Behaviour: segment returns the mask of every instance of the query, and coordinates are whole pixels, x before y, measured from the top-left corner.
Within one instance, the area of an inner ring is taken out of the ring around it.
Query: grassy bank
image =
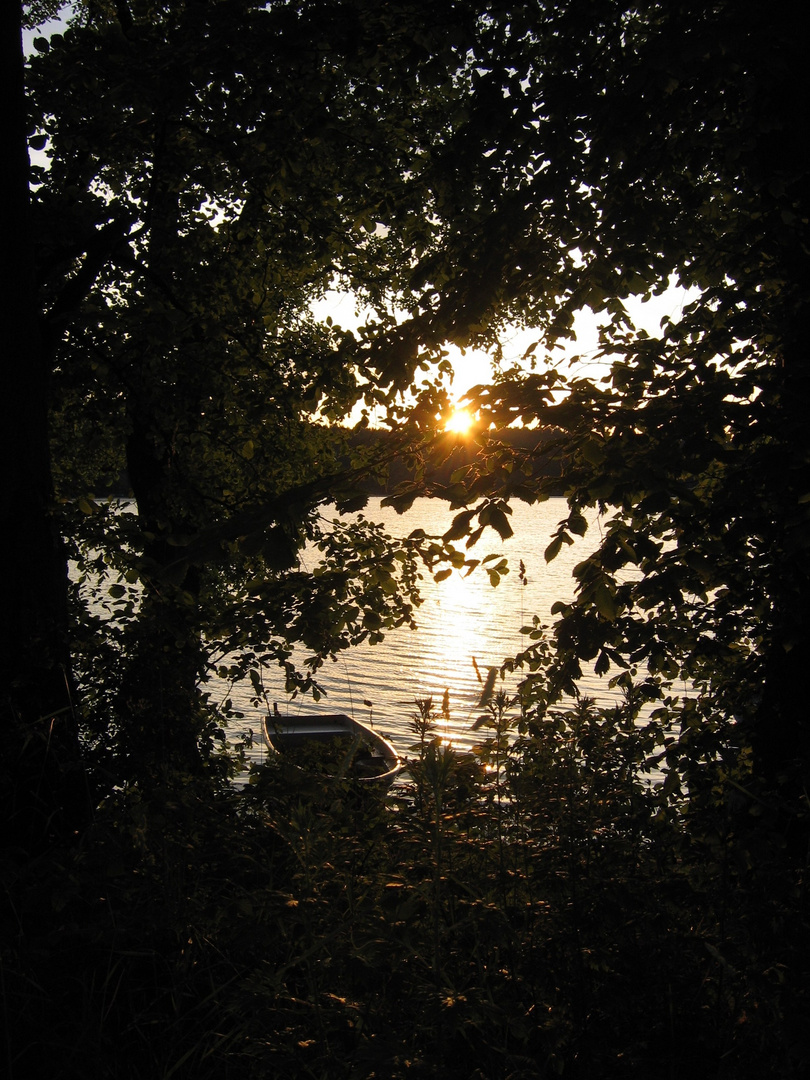
[[[647,734],[581,702],[523,738],[505,740],[507,721],[494,713],[474,757],[461,758],[435,740],[427,704],[415,724],[411,780],[383,796],[325,777],[300,775],[277,763],[261,768],[244,797],[178,778],[149,792],[125,791],[99,808],[94,826],[72,847],[17,864],[12,852],[3,863],[3,988],[4,1073],[12,1080],[31,1077],[70,1078],[377,1078],[712,1077],[804,1077],[810,1058],[806,1025],[810,951],[803,871],[767,802],[740,794],[744,784],[719,768],[690,799],[646,781]]]

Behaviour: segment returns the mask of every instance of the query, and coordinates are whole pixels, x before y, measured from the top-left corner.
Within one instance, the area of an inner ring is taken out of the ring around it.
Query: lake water
[[[403,754],[415,739],[409,728],[416,698],[432,697],[439,712],[444,691],[449,692],[450,723],[441,722],[444,735],[462,748],[475,740],[471,731],[481,690],[473,659],[482,675],[525,647],[529,640],[519,632],[536,615],[549,624],[552,603],[573,597],[572,568],[593,548],[598,522],[595,518],[587,535],[546,564],[543,554],[557,525],[567,512],[565,500],[555,499],[533,506],[515,503],[510,521],[515,535],[505,542],[489,529],[471,552],[477,559],[496,552],[508,557],[511,570],[494,588],[485,573],[477,571],[467,578],[456,572],[438,584],[425,572],[422,588],[424,602],[415,614],[419,629],[401,628],[386,635],[384,642],[345,651],[335,664],[327,663],[318,676],[327,696],[315,704],[310,697],[286,698],[282,674],[264,673],[269,700],[277,702],[282,714],[302,714],[320,711],[344,711],[375,724]],[[372,499],[364,512],[367,519],[383,523],[393,535],[406,535],[418,527],[433,535],[445,532],[455,514],[440,500],[419,499],[407,514],[399,515]],[[251,727],[255,736],[249,755],[258,760],[264,755],[260,734],[262,714],[250,704],[250,686],[229,690],[234,704],[247,718],[231,726],[229,738],[240,741]],[[586,672],[582,691],[603,701],[613,698],[606,681]],[[522,559],[526,570],[526,584],[520,582],[518,568]],[[517,683],[516,676],[504,688],[513,693]]]

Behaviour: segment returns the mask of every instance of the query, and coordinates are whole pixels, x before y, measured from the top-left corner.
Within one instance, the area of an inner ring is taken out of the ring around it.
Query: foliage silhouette
[[[553,5],[441,3],[376,3],[130,2],[81,5],[66,33],[40,42],[23,77],[20,5],[3,5],[3,250],[11,318],[4,320],[2,587],[4,1032],[11,1075],[153,1076],[627,1076],[798,1077],[806,1075],[808,734],[803,662],[808,650],[807,144],[793,129],[808,104],[808,78],[795,6],[567,0]],[[417,567],[474,566],[466,548],[487,528],[509,535],[508,498],[540,499],[563,485],[570,505],[546,557],[588,529],[584,509],[602,510],[602,531],[550,633],[535,620],[515,666],[525,673],[515,740],[498,705],[475,758],[462,760],[433,739],[427,702],[412,782],[387,804],[338,782],[265,770],[244,797],[233,794],[204,680],[215,665],[233,679],[281,663],[292,690],[311,690],[326,658],[409,620],[418,598]],[[502,351],[501,332],[518,322],[538,331],[525,363],[474,392],[481,454],[439,483],[426,459],[447,397],[442,383],[414,385],[431,361],[447,376],[446,343]],[[339,428],[355,407],[384,410],[411,477],[390,498],[400,508],[429,491],[460,510],[446,538],[390,538],[364,520],[323,524],[320,506],[358,507],[369,478],[384,484],[387,461]],[[567,376],[549,359],[583,305],[603,314],[604,382]],[[690,290],[683,314],[648,337],[627,316],[628,297],[660,295],[672,280]],[[370,314],[357,331],[314,318],[311,304],[335,286],[355,291]],[[625,690],[624,705],[603,710],[576,694],[584,663]],[[123,515],[93,498],[126,466],[139,514]],[[497,435],[515,421],[539,426],[538,445],[560,465],[550,480],[530,447]],[[86,612],[96,575],[113,611],[103,623]],[[27,164],[25,140],[50,155],[49,169]],[[307,543],[325,556],[318,572],[298,564]],[[291,662],[296,642],[312,656],[302,671]],[[69,609],[67,555],[78,565]]]

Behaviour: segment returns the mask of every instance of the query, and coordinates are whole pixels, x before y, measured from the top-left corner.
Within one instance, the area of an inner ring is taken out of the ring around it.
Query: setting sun
[[[474,418],[472,414],[468,409],[462,408],[457,408],[446,422],[444,430],[448,432],[452,432],[460,434],[466,434],[474,422]]]

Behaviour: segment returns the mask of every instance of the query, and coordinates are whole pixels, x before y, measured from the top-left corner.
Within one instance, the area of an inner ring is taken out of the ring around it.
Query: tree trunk
[[[35,280],[29,194],[29,169],[20,4],[8,0],[0,6],[0,142],[6,155],[0,174],[0,204],[3,208],[1,242],[6,315],[0,324],[0,354],[4,368],[0,410],[0,459],[4,464],[0,502],[0,714],[3,718],[0,811],[5,842],[32,851],[86,823],[90,800],[81,764],[67,642],[67,564],[54,520],[48,425],[48,352],[44,342]]]
[[[145,559],[155,572],[144,574],[144,598],[133,628],[118,703],[121,725],[121,748],[127,760],[127,776],[148,783],[153,776],[200,772],[203,760],[199,741],[206,719],[199,689],[204,659],[199,622],[200,572],[190,567],[179,582],[168,582],[161,572],[177,558],[177,549],[170,542],[172,532],[196,531],[201,523],[188,521],[187,494],[177,482],[173,428],[195,404],[194,395],[174,368],[174,351],[187,345],[181,332],[179,341],[145,339],[142,346],[138,369],[130,373],[127,406],[129,429],[126,447],[127,470],[137,504]],[[176,146],[177,123],[168,117],[182,114],[183,102],[172,99],[168,88],[165,100],[166,117],[157,119],[159,134],[153,168],[154,180],[150,196],[148,260],[157,273],[146,287],[145,302],[158,308],[175,302],[167,298],[167,288],[181,294],[184,288],[179,195],[171,183],[164,183],[164,173],[183,151]]]
[[[127,468],[138,507],[140,527],[145,536],[144,557],[154,567],[156,580],[145,577],[142,605],[132,630],[127,653],[125,672],[118,696],[121,750],[126,760],[126,776],[146,783],[157,775],[200,772],[202,764],[199,742],[203,720],[199,683],[203,658],[197,614],[200,575],[194,567],[187,570],[181,583],[173,584],[160,579],[160,571],[177,558],[177,549],[168,543],[163,532],[171,520],[171,502],[165,498],[169,461],[153,436],[149,420],[133,408],[130,412],[131,433],[127,442]]]
[[[810,705],[807,670],[810,653],[810,510],[806,501],[810,495],[810,372],[806,359],[807,337],[810,332],[810,313],[798,313],[783,352],[784,374],[780,400],[774,407],[781,448],[773,457],[776,467],[770,476],[771,494],[779,500],[771,570],[771,647],[765,664],[763,693],[758,708],[754,743],[757,771],[789,797],[805,798],[810,786]]]

